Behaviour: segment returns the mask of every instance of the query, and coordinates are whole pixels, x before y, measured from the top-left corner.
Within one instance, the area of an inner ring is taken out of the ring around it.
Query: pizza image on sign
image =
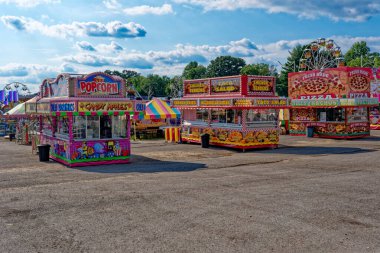
[[[356,74],[352,76],[351,75],[349,83],[351,87],[352,90],[357,92],[366,91],[369,89],[370,85],[370,81],[368,77],[362,74]]]
[[[329,87],[328,81],[326,79],[322,78],[313,78],[315,79],[311,79],[303,81],[303,85],[302,88],[305,94],[309,94],[311,95],[318,94],[322,94],[328,91]]]

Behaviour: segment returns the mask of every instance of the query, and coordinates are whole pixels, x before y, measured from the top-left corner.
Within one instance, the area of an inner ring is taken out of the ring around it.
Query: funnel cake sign
[[[103,73],[93,73],[82,78],[78,78],[76,86],[76,96],[81,97],[125,97],[124,92],[124,88],[125,90],[123,79]]]

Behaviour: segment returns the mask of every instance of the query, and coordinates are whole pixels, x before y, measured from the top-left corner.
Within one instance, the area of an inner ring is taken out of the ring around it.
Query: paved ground
[[[373,137],[352,141],[316,139],[282,136],[281,148],[276,150],[258,150],[245,153],[217,148],[203,149],[197,145],[166,144],[162,141],[137,142],[133,144],[133,162],[128,165],[93,167],[70,169],[53,162],[40,163],[37,156],[31,154],[31,148],[4,141],[0,141],[0,252],[325,252],[380,252],[380,133],[375,133]]]

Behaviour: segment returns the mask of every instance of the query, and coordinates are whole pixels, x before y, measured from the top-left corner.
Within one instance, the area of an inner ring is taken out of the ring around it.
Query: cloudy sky
[[[195,60],[205,65],[212,59],[220,55],[231,55],[244,58],[249,63],[264,62],[280,66],[277,61],[284,63],[290,49],[299,43],[305,43],[320,37],[331,38],[345,51],[356,41],[366,40],[372,51],[380,51],[380,0],[265,0],[138,0],[0,0],[0,43],[1,47],[0,68],[0,89],[7,83],[14,81],[26,83],[34,90],[44,78],[54,77],[61,72],[89,73],[96,70],[115,69],[132,69],[145,75],[151,73],[163,74],[171,76],[181,73],[184,66],[190,61]]]

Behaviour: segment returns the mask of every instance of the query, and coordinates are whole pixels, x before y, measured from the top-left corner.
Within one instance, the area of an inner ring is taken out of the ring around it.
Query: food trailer
[[[369,108],[379,103],[378,100],[370,96],[370,84],[372,73],[372,68],[339,67],[326,69],[322,71],[317,70],[289,73],[288,80],[289,96],[291,99],[290,122],[290,135],[305,135],[308,129],[308,136],[313,137],[338,138],[355,138],[364,137],[370,135]]]
[[[244,76],[236,76],[191,80],[184,80],[184,94],[183,98],[172,100],[172,106],[180,110],[182,115],[181,128],[181,136],[182,142],[186,142],[201,143],[201,135],[206,133],[210,135],[209,144],[240,149],[265,148],[274,148],[278,147],[280,127],[279,129],[278,112],[280,108],[286,108],[288,103],[286,98],[281,98],[275,95],[275,78],[271,76]]]
[[[41,97],[36,104],[36,112],[40,117],[40,144],[51,144],[50,158],[71,167],[104,164],[128,163],[130,156],[130,115],[134,114],[135,102],[126,98],[125,85],[123,78],[99,72],[86,75],[77,75],[61,74],[55,79],[47,79],[43,81],[40,92]]]
[[[373,71],[373,78],[371,82],[371,93],[372,97],[377,98],[379,103],[380,103],[380,68],[374,68]],[[379,104],[377,105],[379,106],[375,106],[370,109],[370,120],[371,124],[370,126],[371,130],[380,130],[380,108]]]

